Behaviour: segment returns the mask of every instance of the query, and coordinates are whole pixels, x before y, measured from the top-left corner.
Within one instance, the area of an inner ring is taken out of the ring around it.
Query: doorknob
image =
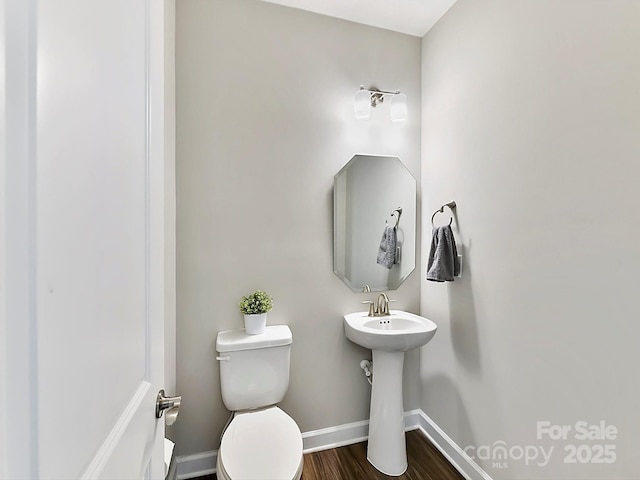
[[[180,406],[181,400],[181,396],[171,397],[165,397],[165,390],[160,390],[157,397],[156,408],[156,418],[161,418],[165,410],[169,410],[166,420],[167,425],[171,425],[175,422]]]

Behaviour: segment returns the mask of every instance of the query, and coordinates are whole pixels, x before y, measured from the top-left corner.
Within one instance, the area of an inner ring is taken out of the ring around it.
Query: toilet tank
[[[289,387],[290,350],[292,341],[292,333],[287,325],[266,326],[264,333],[257,335],[247,335],[244,330],[228,330],[217,333],[216,349],[219,353],[221,391],[224,404],[229,411],[236,411],[257,408],[280,403]]]

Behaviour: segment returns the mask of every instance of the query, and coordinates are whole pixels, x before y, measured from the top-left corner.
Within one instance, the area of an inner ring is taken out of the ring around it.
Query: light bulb
[[[371,99],[370,92],[362,89],[355,92],[354,97],[354,114],[357,119],[365,119],[370,118],[371,104]]]
[[[395,95],[391,98],[390,109],[390,115],[391,121],[396,122],[402,121],[406,120],[407,116],[407,98],[405,94],[400,93]]]

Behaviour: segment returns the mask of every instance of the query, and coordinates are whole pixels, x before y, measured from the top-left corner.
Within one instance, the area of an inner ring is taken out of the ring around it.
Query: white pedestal
[[[407,461],[404,422],[403,396],[402,387],[404,352],[392,352],[373,350],[373,377],[367,457],[370,463],[382,473],[392,476],[401,476],[407,468]]]

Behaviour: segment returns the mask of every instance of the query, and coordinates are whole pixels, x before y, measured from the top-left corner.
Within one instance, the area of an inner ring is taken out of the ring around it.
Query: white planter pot
[[[260,314],[244,314],[245,333],[253,335],[260,334],[264,332],[266,325],[267,313]]]

